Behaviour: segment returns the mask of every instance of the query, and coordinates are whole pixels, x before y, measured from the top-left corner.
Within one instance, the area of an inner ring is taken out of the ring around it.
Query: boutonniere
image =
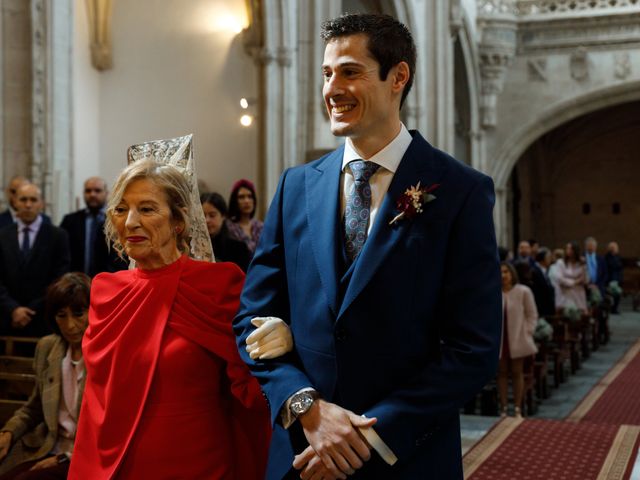
[[[392,225],[403,218],[412,219],[418,214],[423,212],[424,205],[436,199],[436,197],[431,193],[438,188],[441,184],[433,184],[427,187],[421,187],[420,182],[415,186],[411,186],[397,199],[396,206],[399,212],[388,224]]]

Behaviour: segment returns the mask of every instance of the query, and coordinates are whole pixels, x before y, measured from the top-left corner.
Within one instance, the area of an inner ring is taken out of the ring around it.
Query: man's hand
[[[11,432],[6,431],[4,432],[0,432],[0,461],[6,457],[11,446],[12,439],[13,435]]]
[[[37,463],[31,467],[30,471],[38,470],[53,467],[57,465],[58,463],[56,456],[52,456],[54,457],[49,457],[42,460]]]
[[[363,418],[348,410],[342,408],[337,405],[318,399],[314,403],[310,410],[298,418],[301,424],[307,440],[324,467],[333,478],[347,478],[343,475],[350,475],[363,466],[363,461],[370,460],[370,447],[357,431],[355,427],[371,427],[377,422],[375,418]],[[305,454],[306,450],[296,458],[293,465],[297,469],[303,468],[310,454]],[[314,478],[316,469],[320,469],[315,461],[310,467],[314,469],[307,478]]]
[[[20,329],[25,327],[32,321],[32,317],[37,312],[27,307],[18,307],[13,310],[11,315],[12,317],[11,325],[14,328]]]

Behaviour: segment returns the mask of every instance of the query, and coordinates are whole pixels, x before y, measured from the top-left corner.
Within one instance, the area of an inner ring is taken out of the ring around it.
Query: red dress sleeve
[[[201,262],[190,261],[185,269],[178,290],[169,324],[171,328],[223,359],[226,364],[226,375],[229,381],[229,390],[231,409],[230,416],[234,438],[235,465],[238,479],[264,479],[271,432],[269,408],[260,386],[240,357],[232,328],[232,320],[239,307],[239,300],[244,280],[244,274],[237,266],[231,263],[210,264]]]

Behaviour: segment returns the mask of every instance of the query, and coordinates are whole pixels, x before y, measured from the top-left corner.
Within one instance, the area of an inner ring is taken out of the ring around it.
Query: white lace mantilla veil
[[[192,133],[185,136],[159,140],[133,145],[128,149],[128,163],[130,164],[136,161],[150,158],[160,164],[169,165],[177,169],[185,178],[190,188],[190,196],[191,204],[189,213],[190,223],[190,257],[198,260],[215,262],[214,254],[203,211],[200,201],[192,146]]]

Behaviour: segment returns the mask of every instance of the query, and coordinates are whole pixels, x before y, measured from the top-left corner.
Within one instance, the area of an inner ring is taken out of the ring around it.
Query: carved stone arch
[[[496,188],[503,189],[507,186],[511,172],[522,155],[532,143],[546,133],[571,120],[586,114],[605,108],[633,101],[640,100],[640,80],[602,88],[583,95],[568,99],[538,113],[533,119],[516,130],[504,143],[495,156],[494,168],[492,174],[496,184]]]
[[[494,212],[494,220],[499,245],[508,245],[512,236],[512,223],[509,200],[509,180],[513,169],[518,161],[529,146],[546,133],[569,121],[586,114],[605,108],[633,101],[640,100],[640,81],[635,81],[602,88],[583,95],[577,96],[556,104],[538,113],[533,119],[516,130],[502,145],[493,157],[491,176],[495,181],[496,201]]]

